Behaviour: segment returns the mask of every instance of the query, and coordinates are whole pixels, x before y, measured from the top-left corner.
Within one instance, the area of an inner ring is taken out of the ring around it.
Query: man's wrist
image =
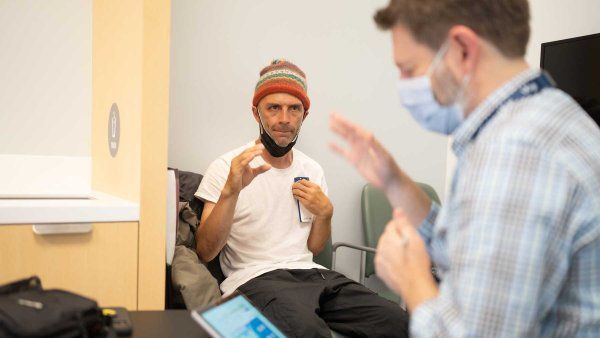
[[[414,280],[410,287],[403,292],[404,297],[409,311],[412,313],[417,307],[425,302],[438,296],[439,292],[438,286],[433,278],[430,274],[428,274],[420,278]]]
[[[328,221],[332,219],[333,213],[333,206],[330,204],[323,212],[314,216],[317,217],[319,219]]]
[[[387,183],[384,188],[384,192],[393,208],[399,207],[402,202],[404,192],[406,177],[400,168],[396,167],[394,173],[390,179]]]
[[[236,197],[239,195],[240,191],[232,187],[230,184],[226,183],[221,193],[221,195],[223,198],[227,198]]]

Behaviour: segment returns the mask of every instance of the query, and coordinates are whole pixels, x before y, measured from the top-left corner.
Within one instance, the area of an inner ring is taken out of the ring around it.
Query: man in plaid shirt
[[[403,297],[411,313],[410,334],[417,337],[550,337],[600,337],[600,131],[592,119],[567,95],[554,87],[548,75],[528,67],[524,59],[529,33],[529,7],[526,0],[391,0],[389,5],[376,14],[375,20],[381,29],[391,29],[394,48],[394,59],[400,71],[399,94],[403,105],[422,126],[432,131],[454,136],[452,149],[458,160],[450,191],[443,208],[429,200],[368,131],[338,115],[331,115],[331,128],[347,142],[346,148],[334,144],[332,148],[349,160],[369,182],[384,190],[394,208],[394,215],[379,242],[376,263],[377,272],[387,285]],[[437,285],[430,272],[431,262],[437,266],[441,282]]]

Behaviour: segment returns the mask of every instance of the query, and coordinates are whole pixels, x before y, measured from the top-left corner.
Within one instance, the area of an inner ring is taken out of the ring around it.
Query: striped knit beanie
[[[305,110],[307,113],[310,106],[310,101],[307,94],[306,76],[302,70],[294,64],[283,59],[275,59],[267,66],[261,70],[259,79],[256,85],[253,100],[253,106],[257,106],[261,99],[270,94],[277,93],[286,93],[294,96],[301,100]]]

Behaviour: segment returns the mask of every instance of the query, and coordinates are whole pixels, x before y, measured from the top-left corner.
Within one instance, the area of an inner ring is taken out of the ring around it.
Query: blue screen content
[[[275,338],[286,337],[243,296],[237,296],[222,304],[204,312],[201,315],[219,334],[226,338],[237,338],[241,337],[246,338]]]

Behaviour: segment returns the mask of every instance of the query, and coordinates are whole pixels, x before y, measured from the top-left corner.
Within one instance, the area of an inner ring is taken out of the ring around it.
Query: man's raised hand
[[[255,177],[265,172],[272,167],[268,164],[264,164],[254,168],[250,166],[250,162],[256,157],[261,155],[265,145],[258,144],[245,150],[232,160],[229,174],[224,191],[234,194],[238,194],[243,189],[250,184]]]
[[[346,159],[355,166],[358,171],[365,179],[376,187],[385,191],[385,189],[399,180],[400,170],[392,157],[386,149],[374,138],[373,134],[354,123],[333,112],[330,117],[330,129],[345,141],[346,148],[334,143],[330,144],[331,149]]]

